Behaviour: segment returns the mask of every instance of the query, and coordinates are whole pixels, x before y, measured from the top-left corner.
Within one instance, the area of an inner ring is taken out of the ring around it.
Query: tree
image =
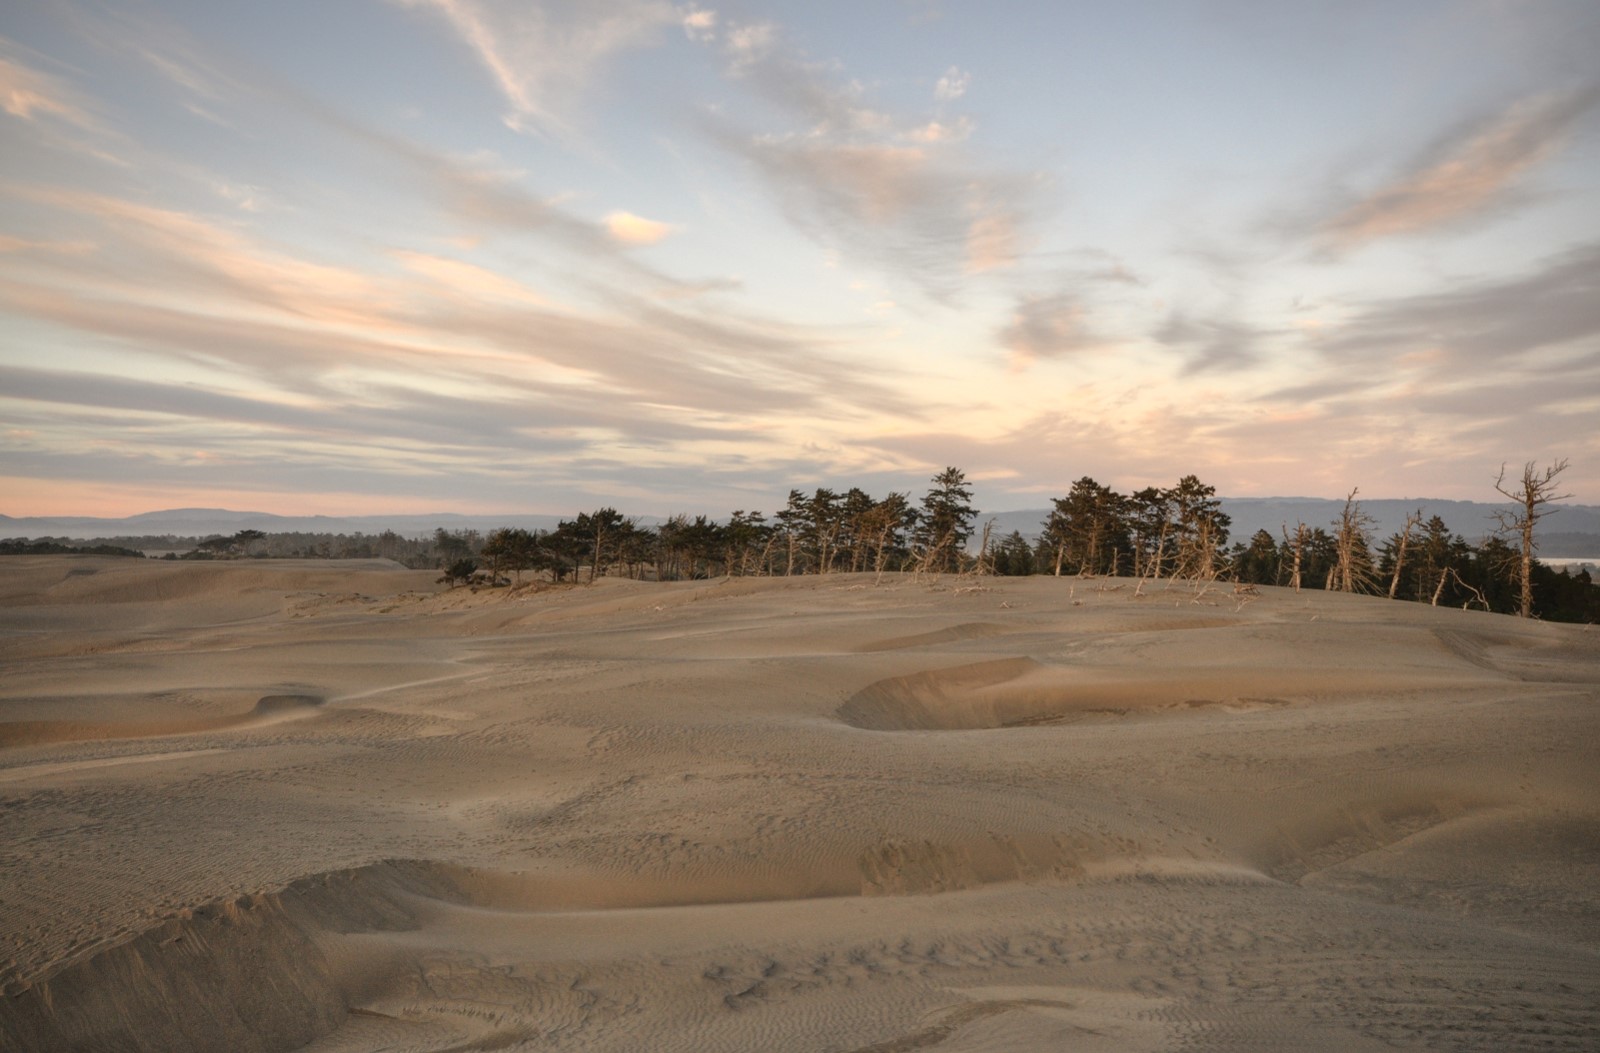
[[[804,532],[807,519],[807,500],[799,490],[792,489],[789,493],[786,506],[775,514],[774,518],[778,521],[778,530],[785,546],[785,576],[794,575],[800,542]]]
[[[1349,593],[1372,591],[1372,564],[1368,536],[1373,518],[1362,510],[1356,499],[1357,489],[1353,489],[1347,497],[1339,519],[1333,524],[1336,528],[1335,536],[1336,562],[1330,586],[1331,590]]]
[[[229,537],[213,537],[200,542],[198,549],[232,557],[246,556],[249,546],[265,538],[266,534],[260,530],[244,529]]]
[[[917,527],[917,541],[922,550],[922,564],[926,569],[943,572],[959,568],[960,556],[972,534],[976,511],[970,504],[972,492],[962,471],[954,467],[948,467],[932,479],[933,486],[924,497]]]
[[[840,551],[848,553],[850,572],[859,572],[865,568],[869,552],[869,530],[872,513],[877,504],[870,495],[858,487],[852,487],[844,496],[842,505],[843,529],[839,543]]]
[[[1285,558],[1291,558],[1290,579],[1290,587],[1297,593],[1302,590],[1302,574],[1304,563],[1306,545],[1310,538],[1310,530],[1303,521],[1297,521],[1296,530],[1292,536],[1288,532],[1286,523],[1282,525],[1283,545],[1281,551]]]
[[[1420,602],[1426,596],[1431,605],[1438,606],[1442,599],[1453,604],[1457,597],[1456,591],[1449,589],[1452,578],[1469,565],[1470,548],[1462,537],[1452,534],[1440,516],[1434,515],[1422,527],[1422,532],[1417,539],[1417,556],[1415,562],[1415,593],[1413,598]]]
[[[1248,546],[1240,545],[1234,564],[1234,574],[1239,581],[1260,585],[1276,585],[1280,569],[1280,554],[1276,541],[1269,531],[1260,528],[1252,537]]]
[[[557,533],[586,548],[591,558],[591,572],[588,579],[591,584],[603,573],[607,556],[611,554],[611,545],[621,535],[624,522],[622,515],[615,508],[605,507],[590,513],[581,513],[571,522],[563,521],[558,524]]]
[[[759,510],[747,513],[742,510],[735,510],[726,529],[727,553],[725,563],[728,574],[747,574],[752,555],[756,557],[758,573],[760,569],[760,553],[774,532],[767,526],[765,517]]]
[[[684,524],[679,533],[679,543],[688,555],[688,576],[692,579],[710,578],[712,565],[723,560],[727,543],[727,529],[704,515],[697,515],[694,520]]]
[[[903,557],[904,534],[914,523],[916,512],[910,507],[908,495],[892,491],[882,500],[875,503],[863,515],[857,529],[862,547],[871,549],[872,568],[880,581],[891,556]]]
[[[1005,576],[1025,576],[1035,573],[1035,558],[1034,553],[1026,538],[1018,531],[1014,531],[999,542],[994,551],[993,561],[995,574]]]
[[[1172,517],[1172,492],[1161,488],[1147,487],[1132,494],[1128,501],[1128,523],[1133,535],[1134,576],[1160,579],[1166,561],[1168,540],[1173,528]]]
[[[630,517],[622,520],[614,535],[612,550],[617,561],[623,565],[626,576],[643,581],[644,566],[654,548],[656,539],[655,532],[649,528],[640,526],[634,518]]]
[[[832,573],[840,537],[845,524],[843,498],[831,489],[819,488],[804,503],[805,520],[804,535],[805,544],[820,574]]]
[[[458,585],[467,583],[477,571],[477,564],[472,558],[463,558],[450,563],[439,580],[447,583],[452,589]]]
[[[486,538],[480,554],[486,564],[491,586],[500,584],[502,572],[510,565],[512,545],[510,538],[511,530],[507,528],[501,528],[490,532]]]
[[[450,532],[441,527],[435,530],[434,539],[434,548],[441,567],[471,556],[475,548],[476,531]]]
[[[1175,531],[1178,542],[1176,574],[1202,581],[1215,579],[1217,571],[1217,554],[1226,545],[1231,518],[1221,511],[1221,501],[1215,498],[1216,488],[1201,482],[1196,476],[1187,475],[1168,494],[1176,515]]]
[[[1521,480],[1508,490],[1506,483],[1506,469],[1503,463],[1495,485],[1496,490],[1516,503],[1518,508],[1497,513],[1501,532],[1512,536],[1521,543],[1516,578],[1520,588],[1520,617],[1527,618],[1532,616],[1535,541],[1534,532],[1537,522],[1551,512],[1544,507],[1572,494],[1556,494],[1556,478],[1569,467],[1567,459],[1562,458],[1540,472],[1534,462],[1527,462],[1523,469]]]
[[[1115,573],[1119,549],[1126,543],[1128,498],[1086,476],[1075,482],[1066,497],[1054,499],[1054,508],[1044,524],[1044,534],[1054,550],[1053,572],[1059,577],[1064,562],[1070,559],[1080,574]]]
[[[487,536],[480,554],[487,563],[492,582],[499,582],[502,571],[508,570],[512,572],[515,584],[520,585],[520,573],[526,569],[550,566],[551,556],[542,547],[538,536],[523,528],[498,528]]]
[[[1420,508],[1412,513],[1408,513],[1403,530],[1388,541],[1383,548],[1383,562],[1379,568],[1387,567],[1392,571],[1388,593],[1390,599],[1396,599],[1402,578],[1409,547],[1415,538],[1415,530],[1421,524],[1422,513]]]

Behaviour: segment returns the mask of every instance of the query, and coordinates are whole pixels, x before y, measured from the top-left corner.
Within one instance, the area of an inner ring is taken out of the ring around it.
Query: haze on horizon
[[[1600,503],[1600,9],[1586,0],[1540,2],[1008,4],[996,8],[928,0],[849,4],[364,0],[358,4],[49,0],[0,10],[0,479],[6,515],[116,515],[183,506],[250,508],[286,514],[718,509],[775,507],[791,486],[920,491],[945,464],[965,469],[984,508],[1039,507],[1087,474],[1124,491],[1196,473],[1224,494],[1491,499],[1498,465],[1570,458],[1564,485],[1578,503]]]

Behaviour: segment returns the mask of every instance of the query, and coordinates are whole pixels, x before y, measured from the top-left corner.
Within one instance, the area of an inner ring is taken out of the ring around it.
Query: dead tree
[[[1368,590],[1371,585],[1371,564],[1367,533],[1374,519],[1362,510],[1355,499],[1358,489],[1353,489],[1348,496],[1339,520],[1335,524],[1338,528],[1335,538],[1336,563],[1330,576],[1330,584],[1338,591],[1349,593]]]
[[[1532,617],[1532,568],[1535,550],[1534,529],[1538,521],[1552,511],[1544,507],[1572,495],[1556,493],[1555,479],[1568,467],[1567,459],[1561,458],[1540,472],[1534,462],[1526,462],[1520,480],[1513,489],[1507,489],[1504,463],[1494,486],[1497,491],[1517,504],[1517,508],[1496,513],[1501,532],[1518,536],[1520,543],[1520,557],[1516,573],[1520,589],[1520,617]]]
[[[1395,562],[1388,594],[1389,599],[1395,599],[1402,574],[1405,559],[1413,531],[1421,523],[1422,513],[1420,508],[1415,512],[1407,515],[1404,528],[1400,534],[1395,553]]]
[[[1297,522],[1297,528],[1292,540],[1288,533],[1286,524],[1283,525],[1283,535],[1286,548],[1291,548],[1292,554],[1291,580],[1290,584],[1293,590],[1297,593],[1301,591],[1302,578],[1301,571],[1305,544],[1309,536],[1309,530],[1303,522]]]
[[[980,550],[975,571],[977,575],[988,575],[993,574],[993,559],[990,542],[992,529],[996,521],[992,518],[984,522],[981,534]]]

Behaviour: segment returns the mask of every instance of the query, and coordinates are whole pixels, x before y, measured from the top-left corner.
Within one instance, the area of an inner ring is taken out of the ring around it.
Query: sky
[[[619,0],[34,0],[0,5],[0,513],[110,516],[195,505],[295,514],[571,512],[611,505],[637,515],[777,509],[792,487],[922,492],[944,466],[963,468],[984,510],[1042,507],[1084,475],[1125,491],[1196,475],[1228,496],[1492,498],[1497,471],[1569,458],[1563,493],[1600,504],[1600,7],[1591,0],[1196,0],[1116,3],[931,0],[689,3]]]

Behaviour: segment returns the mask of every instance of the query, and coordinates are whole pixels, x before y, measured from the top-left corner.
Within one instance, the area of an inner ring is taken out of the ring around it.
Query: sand
[[[1121,581],[821,578],[595,586],[473,594],[379,561],[180,564],[65,557],[6,557],[0,573],[0,1048],[24,1050],[788,1050],[969,1053],[1005,1050],[1595,1050],[1600,1042],[1600,630],[1374,599],[1263,589],[1259,597]]]

